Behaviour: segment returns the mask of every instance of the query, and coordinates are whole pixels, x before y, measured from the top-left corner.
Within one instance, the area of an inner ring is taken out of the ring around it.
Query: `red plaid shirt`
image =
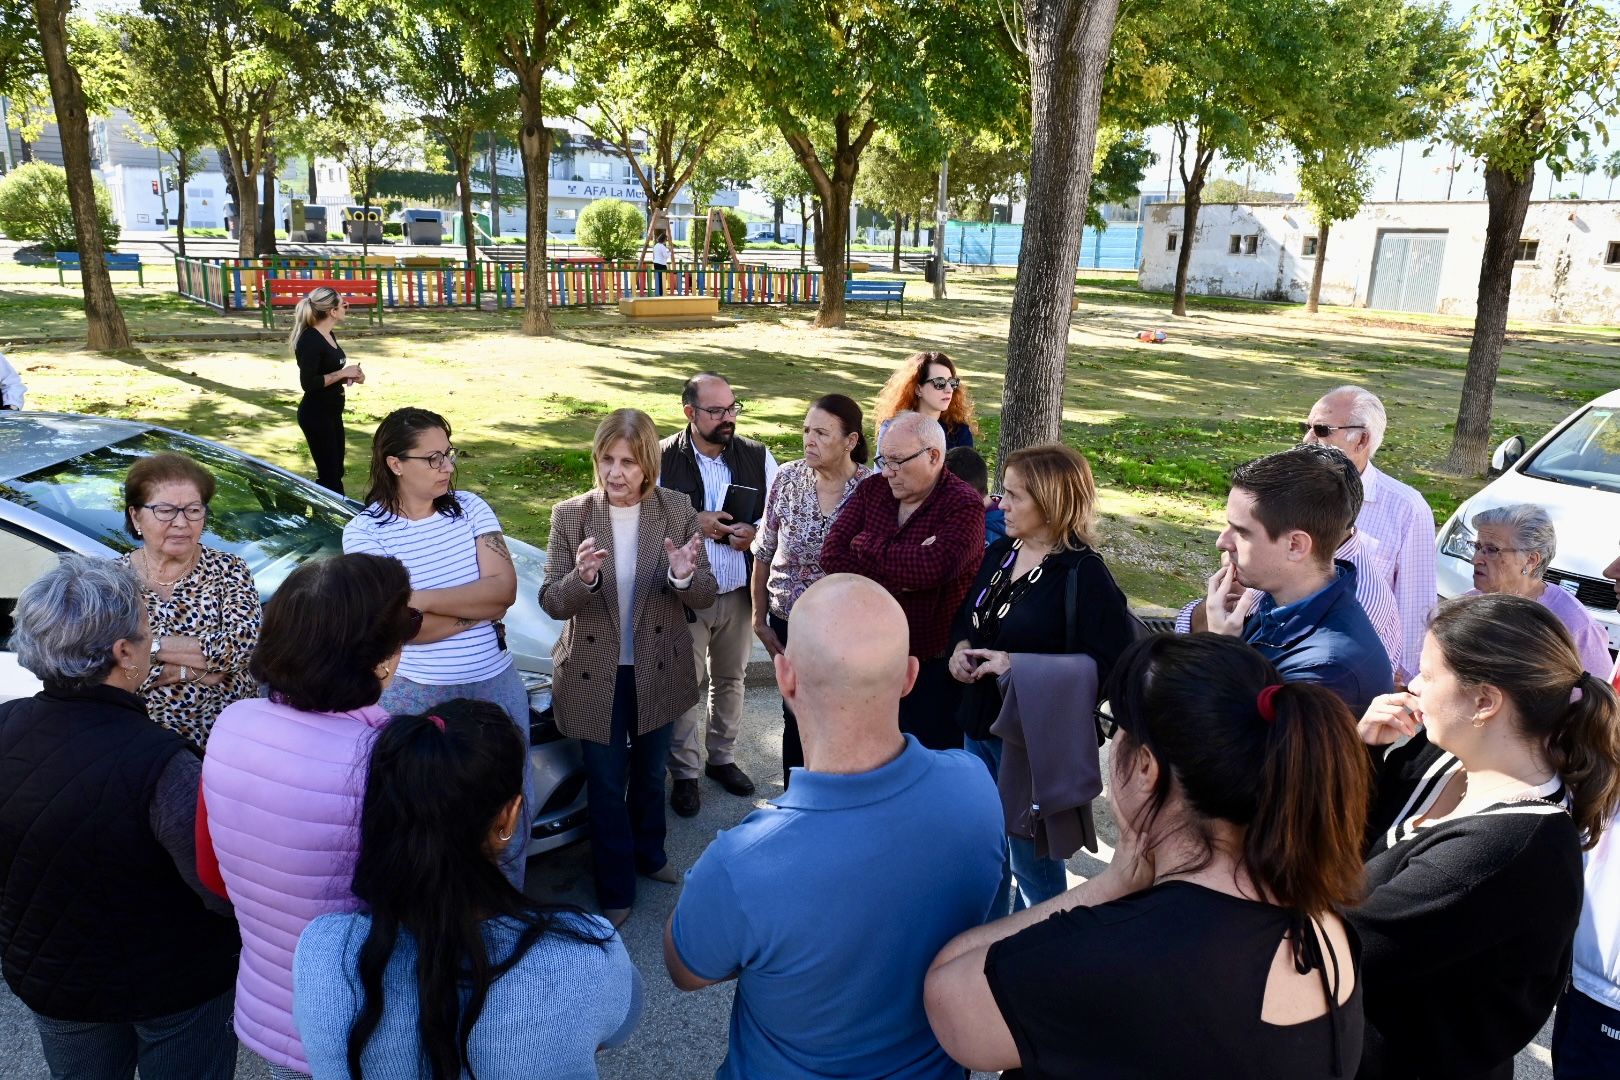
[[[951,626],[983,560],[985,516],[981,497],[970,485],[946,471],[933,491],[902,526],[898,525],[899,503],[881,473],[862,482],[835,519],[821,552],[820,562],[827,573],[855,573],[871,578],[893,594],[905,613],[909,625],[910,654],[924,660],[942,656],[950,645]]]

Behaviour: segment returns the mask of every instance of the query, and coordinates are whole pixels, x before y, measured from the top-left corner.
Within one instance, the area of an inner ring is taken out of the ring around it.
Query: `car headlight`
[[[1475,534],[1465,522],[1463,515],[1459,514],[1447,531],[1441,545],[1441,553],[1468,562],[1472,562]]]

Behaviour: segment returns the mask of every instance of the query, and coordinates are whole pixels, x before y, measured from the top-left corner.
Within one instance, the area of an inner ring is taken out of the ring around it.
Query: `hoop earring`
[[[508,831],[504,833],[498,833],[497,837],[500,842],[504,844],[510,841],[513,835],[512,831]]]
[[[1475,729],[1482,729],[1484,725],[1484,721],[1477,719],[1470,725]]]

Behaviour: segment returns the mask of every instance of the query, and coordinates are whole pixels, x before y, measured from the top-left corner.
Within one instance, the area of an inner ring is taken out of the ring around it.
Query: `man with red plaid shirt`
[[[984,513],[978,492],[945,469],[946,440],[939,422],[914,412],[902,412],[884,429],[875,463],[881,472],[862,482],[834,521],[821,552],[821,564],[827,574],[854,573],[873,579],[895,597],[907,617],[910,654],[919,660],[920,670],[912,691],[900,703],[901,729],[932,749],[961,748],[963,735],[955,720],[959,689],[947,670],[951,625],[979,568],[984,548]]]

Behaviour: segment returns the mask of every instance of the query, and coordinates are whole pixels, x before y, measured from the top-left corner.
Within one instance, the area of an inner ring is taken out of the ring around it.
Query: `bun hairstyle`
[[[558,919],[560,909],[537,906],[505,878],[488,850],[492,830],[501,812],[521,793],[525,741],[502,708],[487,702],[460,699],[437,705],[432,714],[393,717],[373,743],[360,823],[360,847],[352,891],[369,908],[370,928],[358,956],[358,984],[364,1002],[348,1034],[347,1055],[350,1077],[360,1080],[363,1053],[384,1012],[383,976],[402,929],[412,937],[419,953],[414,973],[419,1007],[419,1059],[434,1080],[453,1080],[468,1071],[468,1040],[486,1002],[489,988],[548,933],[602,946],[611,934],[592,935],[579,919]],[[501,916],[523,926],[511,954],[497,961],[490,958],[483,923]]]
[[[329,317],[342,302],[342,298],[336,290],[329,286],[322,286],[312,290],[299,300],[294,310],[293,323],[288,340],[289,350],[295,352],[298,340],[306,329],[315,326],[321,319]]]
[[[1234,638],[1204,633],[1187,636],[1160,634],[1131,645],[1116,664],[1105,694],[1124,739],[1117,743],[1114,768],[1126,770],[1137,752],[1151,752],[1160,765],[1158,784],[1132,827],[1146,835],[1177,788],[1184,800],[1204,855],[1189,866],[1161,867],[1161,871],[1187,872],[1207,866],[1214,852],[1207,821],[1220,820],[1245,829],[1239,860],[1264,898],[1280,906],[1314,916],[1359,902],[1363,891],[1362,843],[1370,785],[1370,764],[1351,712],[1337,696],[1315,684],[1283,683],[1274,666],[1255,650]]]
[[[1429,627],[1447,665],[1464,685],[1496,687],[1515,705],[1523,735],[1542,744],[1550,764],[1569,788],[1575,821],[1586,849],[1595,846],[1620,804],[1620,708],[1613,687],[1585,670],[1567,629],[1543,604],[1510,593],[1461,597],[1441,603]]]
[[[850,457],[857,464],[865,464],[869,459],[869,447],[864,431],[864,423],[862,409],[852,398],[842,394],[829,394],[816,399],[809,408],[813,410],[818,409],[833,415],[840,421],[845,437],[853,432],[859,435]]]

